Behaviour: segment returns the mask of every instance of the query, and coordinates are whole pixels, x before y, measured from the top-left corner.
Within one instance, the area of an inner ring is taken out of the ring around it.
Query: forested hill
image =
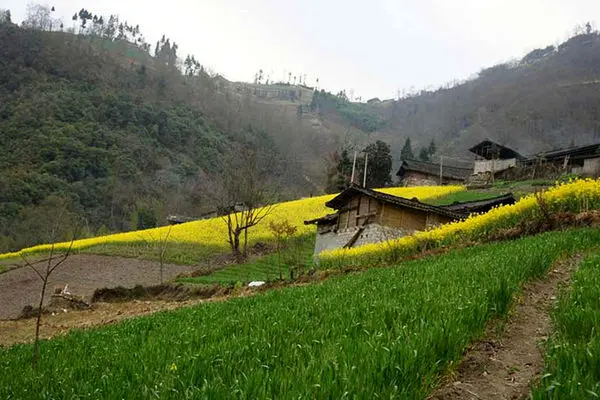
[[[251,149],[269,159],[269,179],[279,188],[281,198],[293,198],[316,190],[293,157],[289,157],[273,139],[274,126],[285,131],[287,118],[272,116],[265,109],[229,92],[218,77],[210,77],[195,60],[189,58],[177,69],[176,44],[162,38],[157,57],[151,57],[147,50],[129,40],[26,28],[4,21],[0,28],[0,252],[48,240],[42,233],[47,231],[50,216],[61,214],[65,220],[85,218],[87,235],[163,224],[167,215],[179,213],[193,216],[215,209],[208,192],[215,189],[223,155],[234,145]],[[69,230],[62,232],[62,240],[69,236]]]

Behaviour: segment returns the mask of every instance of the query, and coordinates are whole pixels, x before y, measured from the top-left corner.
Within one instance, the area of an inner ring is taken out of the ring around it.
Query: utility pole
[[[443,157],[444,156],[440,155],[440,162],[439,179],[439,185],[441,186],[443,183]]]
[[[366,188],[367,170],[368,157],[368,153],[365,153],[365,163],[364,172],[363,183],[363,187]]]
[[[352,170],[351,185],[354,184],[355,171],[356,165],[357,151],[355,151],[354,154],[353,166]]]

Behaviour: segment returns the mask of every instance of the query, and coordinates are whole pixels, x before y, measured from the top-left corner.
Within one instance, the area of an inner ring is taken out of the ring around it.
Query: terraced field
[[[457,361],[470,341],[480,335],[489,319],[507,312],[522,283],[530,278],[543,276],[556,259],[600,243],[600,231],[595,228],[565,232],[545,234],[516,241],[457,250],[445,255],[327,280],[323,284],[272,291],[259,295],[139,318],[98,330],[74,332],[65,337],[41,343],[40,371],[33,371],[30,366],[31,345],[20,345],[0,351],[0,398],[7,398],[222,398],[424,398],[438,382],[450,361]]]

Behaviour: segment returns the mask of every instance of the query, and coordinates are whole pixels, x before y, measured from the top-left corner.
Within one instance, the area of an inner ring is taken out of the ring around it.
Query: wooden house
[[[465,218],[471,213],[488,211],[493,206],[515,203],[511,194],[491,199],[464,203],[455,203],[449,206],[435,206],[426,204],[414,199],[403,198],[356,186],[351,186],[325,204],[336,211],[323,217],[303,222],[307,224],[317,224],[317,234],[314,254],[317,255],[325,250],[354,247],[366,244],[379,242],[412,234],[419,231],[442,224]]]
[[[551,164],[558,170],[580,174],[586,176],[596,177],[600,176],[600,143],[589,145],[577,146],[539,153],[527,161],[531,164]]]
[[[473,172],[473,168],[467,168],[448,165],[442,165],[433,163],[414,160],[404,160],[401,165],[397,173],[400,183],[404,186],[426,186],[441,185],[463,184]],[[440,174],[441,176],[441,184],[440,181]]]
[[[329,207],[335,209],[336,213],[305,222],[305,224],[317,224],[317,237],[315,247],[315,255],[323,251],[337,248],[358,246],[364,244],[378,242],[389,239],[404,236],[430,227],[460,219],[462,214],[439,207],[428,205],[420,202],[416,199],[407,199],[356,186],[352,186],[325,204]]]

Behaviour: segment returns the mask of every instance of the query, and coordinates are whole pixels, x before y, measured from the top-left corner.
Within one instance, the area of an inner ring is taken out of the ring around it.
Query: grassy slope
[[[424,398],[450,360],[457,360],[469,341],[481,333],[488,319],[507,310],[514,294],[526,279],[543,275],[556,258],[598,244],[600,231],[588,229],[546,234],[510,242],[453,251],[448,255],[411,262],[395,268],[377,269],[327,280],[321,284],[270,291],[264,294],[139,318],[97,330],[74,332],[65,337],[41,343],[40,370],[35,374],[30,367],[31,345],[20,345],[0,351],[0,398],[70,398],[89,395],[105,398],[278,398],[284,395],[288,398],[371,398],[376,397]]]
[[[495,190],[491,191],[486,191],[468,190],[466,191],[458,192],[427,201],[425,201],[426,203],[439,206],[451,204],[455,202],[466,202],[471,201],[482,200],[498,196],[505,192]]]
[[[549,342],[546,360],[546,372],[539,386],[535,388],[533,394],[534,399],[582,399],[599,398],[600,392],[600,252],[585,259],[574,276],[572,289],[562,292],[558,305],[553,314],[553,321],[555,332],[554,336]]]
[[[208,275],[181,279],[180,282],[193,283],[231,283],[257,281],[270,281],[279,279],[278,256],[275,252],[249,261],[245,263],[232,265],[216,271]],[[314,234],[309,235],[307,234],[294,239],[287,244],[287,247],[281,250],[281,267],[283,279],[290,279],[290,267],[298,267],[302,270],[312,267],[313,263],[314,244],[315,238]]]

